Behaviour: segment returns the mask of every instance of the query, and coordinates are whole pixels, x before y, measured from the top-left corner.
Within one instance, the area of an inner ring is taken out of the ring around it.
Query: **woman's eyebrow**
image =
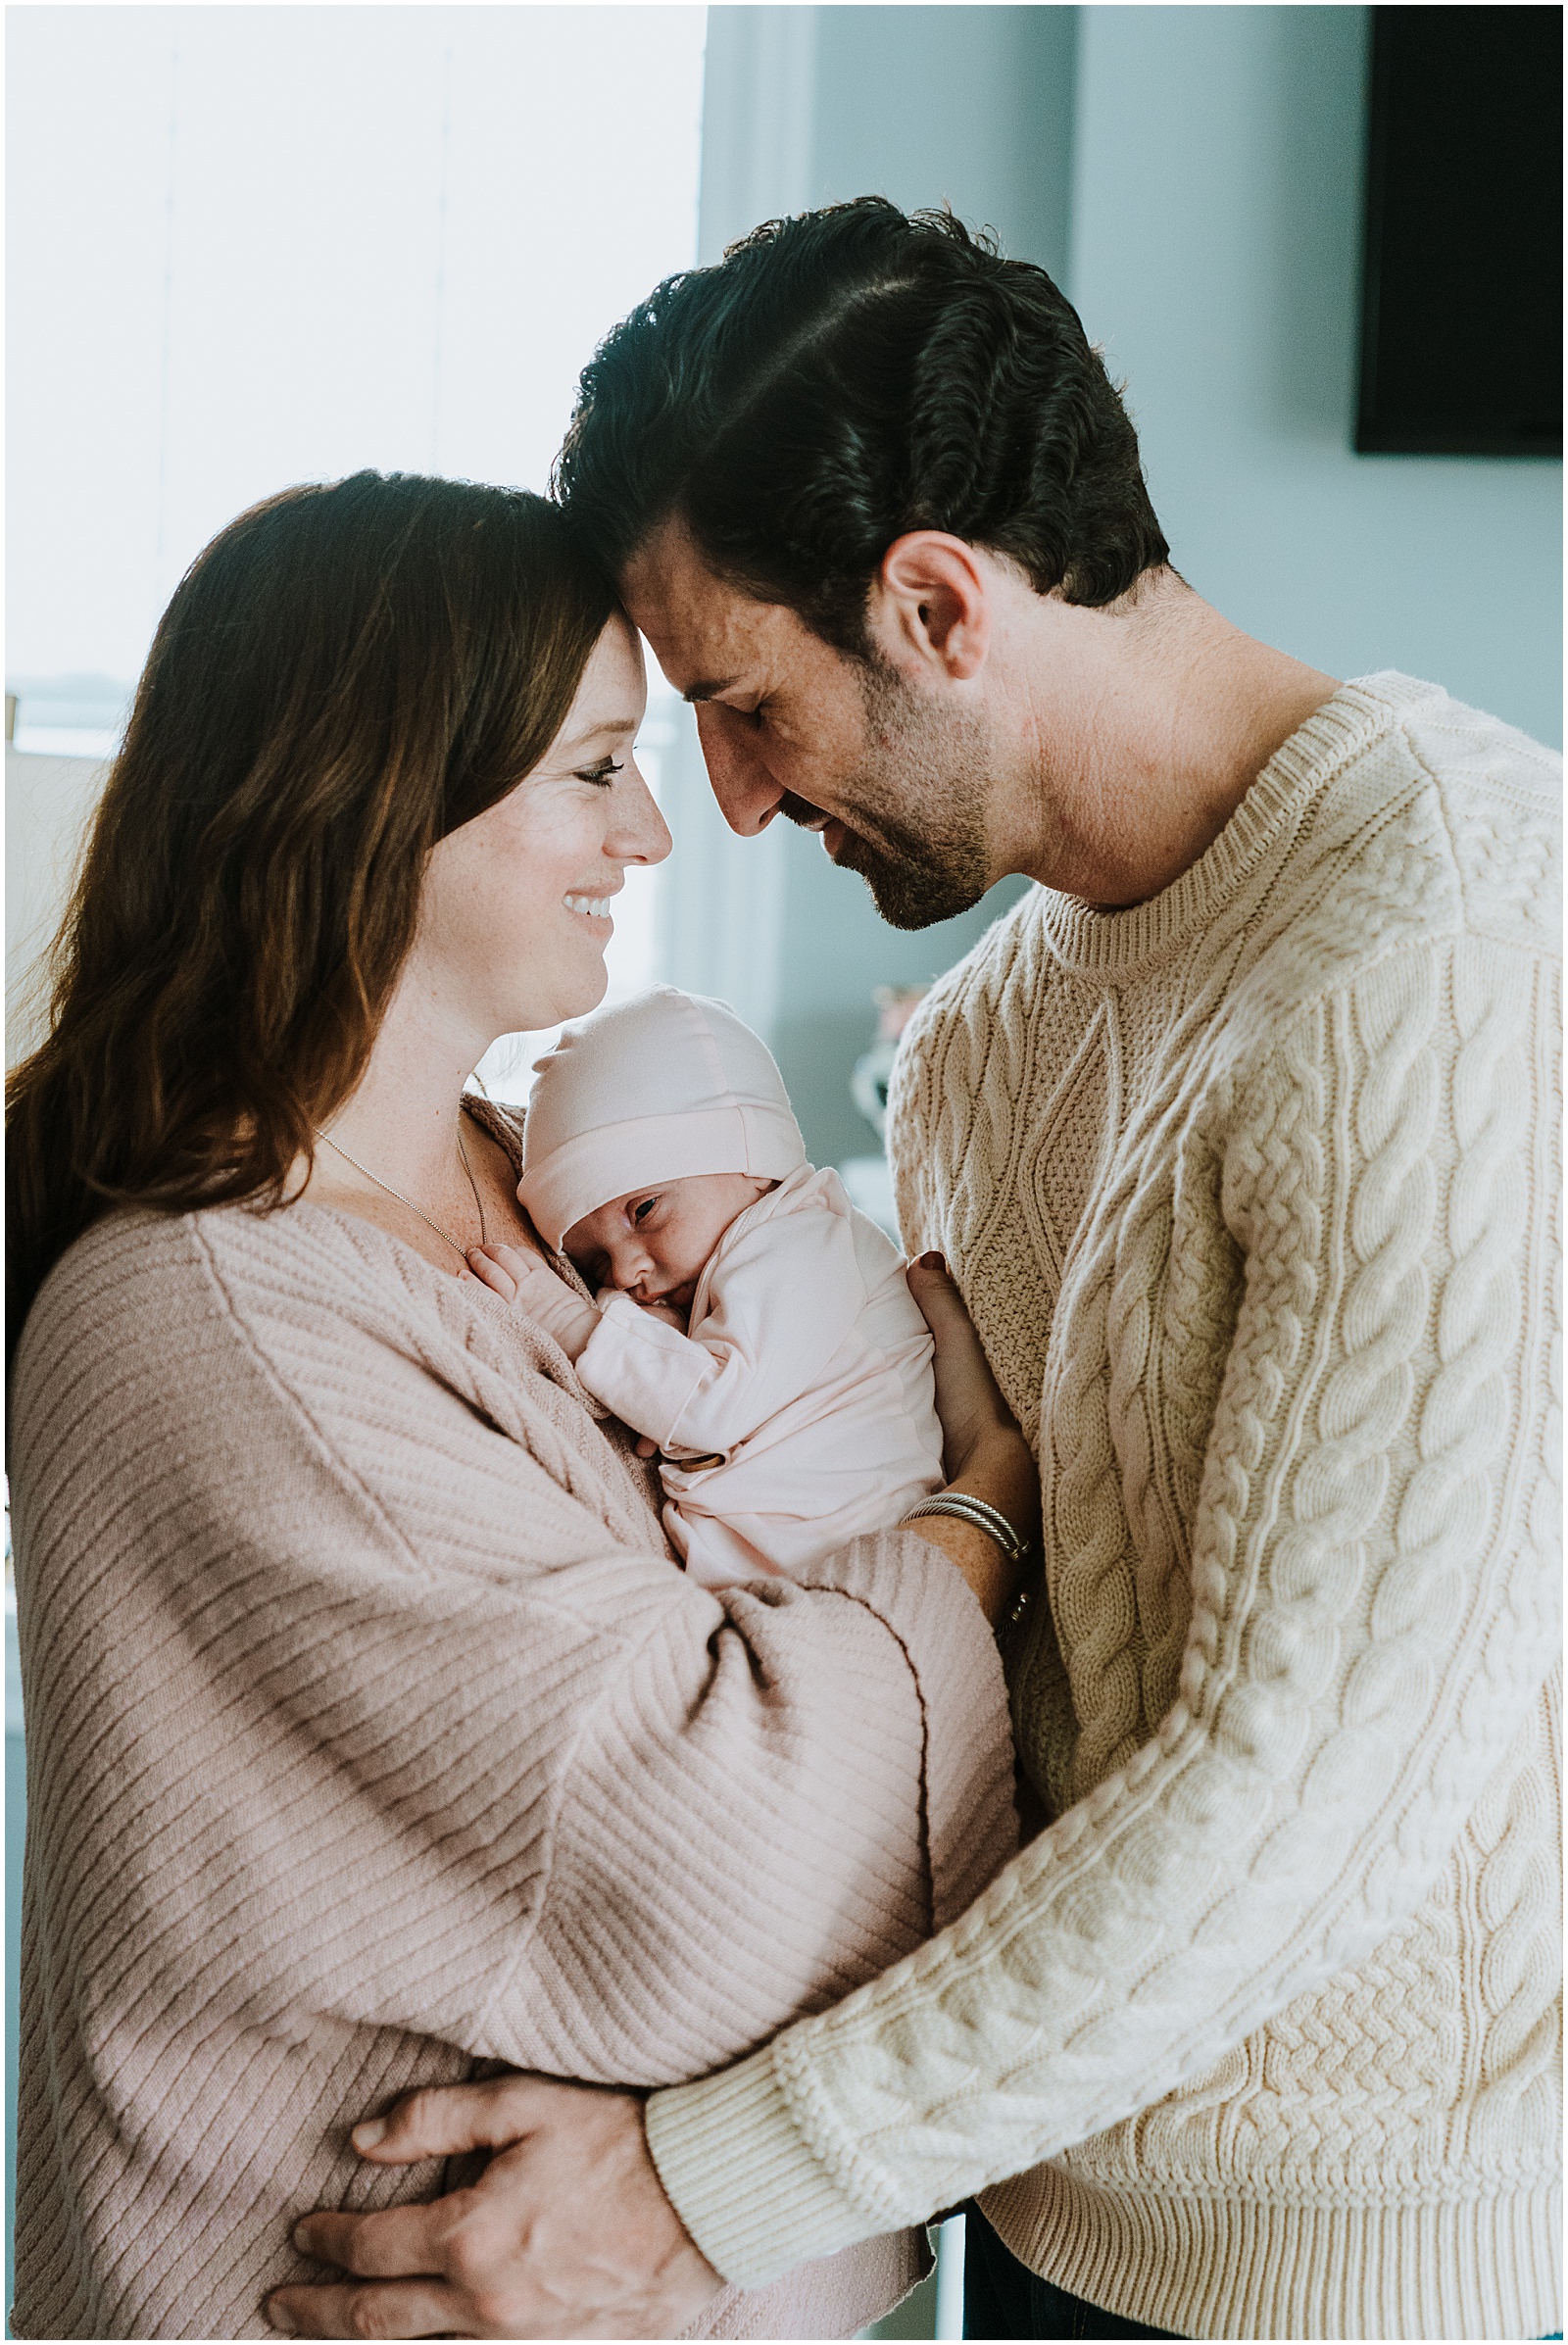
[[[574,754],[603,735],[624,733],[634,734],[640,727],[643,717],[639,714],[626,713],[618,717],[608,717],[579,733],[569,737],[562,746],[564,754]]]

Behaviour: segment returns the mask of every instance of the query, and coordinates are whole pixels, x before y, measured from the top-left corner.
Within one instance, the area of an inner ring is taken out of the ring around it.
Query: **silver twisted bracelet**
[[[1028,1552],[1029,1542],[1020,1536],[1004,1515],[986,1501],[965,1492],[951,1491],[938,1493],[921,1501],[903,1518],[905,1524],[910,1523],[923,1516],[950,1515],[968,1522],[989,1534],[1001,1547],[1010,1563],[1019,1563]]]
[[[902,1519],[906,1526],[924,1516],[946,1515],[968,1523],[988,1534],[999,1544],[1009,1563],[1017,1565],[1028,1555],[1030,1546],[1002,1512],[982,1499],[965,1492],[951,1491],[936,1494],[920,1502]],[[1021,1590],[1007,1615],[1008,1626],[1016,1625],[1028,1607],[1031,1590]]]

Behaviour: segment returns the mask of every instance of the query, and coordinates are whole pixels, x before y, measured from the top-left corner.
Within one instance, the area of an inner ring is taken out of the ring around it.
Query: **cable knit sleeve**
[[[1192,1599],[1175,1698],[1151,1738],[1126,1737],[1137,1707],[1105,1610],[1129,1535],[1123,1477],[1107,1428],[1132,1399],[1107,1367],[1097,1392],[1046,1397],[1041,1455],[1054,1606],[1104,1626],[1072,1696],[1103,1770],[956,1926],[881,1979],[718,2077],[654,2097],[649,2135],[667,2187],[703,2249],[730,2278],[755,2283],[791,2261],[927,2214],[1107,2127],[1197,2076],[1294,1998],[1363,1955],[1417,1906],[1517,1732],[1550,1663],[1557,1591],[1552,1527],[1540,1493],[1556,1486],[1554,1356],[1541,1339],[1550,1184],[1543,1174],[1552,1093],[1531,1036],[1554,1031],[1527,962],[1467,939],[1394,952],[1298,1014],[1211,1101],[1208,1162],[1236,1264],[1231,1322],[1185,1558]],[[1075,1298],[1080,1320],[1107,1324],[1148,1287],[1136,1259],[1168,1241],[1135,1204]]]

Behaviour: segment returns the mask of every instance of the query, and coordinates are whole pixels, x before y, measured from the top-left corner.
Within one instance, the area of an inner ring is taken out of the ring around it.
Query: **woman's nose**
[[[615,794],[613,826],[606,842],[606,852],[626,862],[659,863],[670,854],[673,843],[670,831],[633,757],[628,755]]]
[[[749,721],[743,714],[717,703],[698,703],[696,711],[700,740],[713,794],[730,828],[742,836],[755,836],[766,827],[785,793],[783,786],[773,779],[758,747]]]

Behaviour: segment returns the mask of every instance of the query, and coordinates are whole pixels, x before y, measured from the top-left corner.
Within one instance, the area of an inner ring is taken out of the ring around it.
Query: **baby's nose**
[[[618,1250],[612,1269],[612,1282],[620,1292],[634,1294],[645,1284],[653,1266],[646,1249],[639,1246],[627,1246]]]

